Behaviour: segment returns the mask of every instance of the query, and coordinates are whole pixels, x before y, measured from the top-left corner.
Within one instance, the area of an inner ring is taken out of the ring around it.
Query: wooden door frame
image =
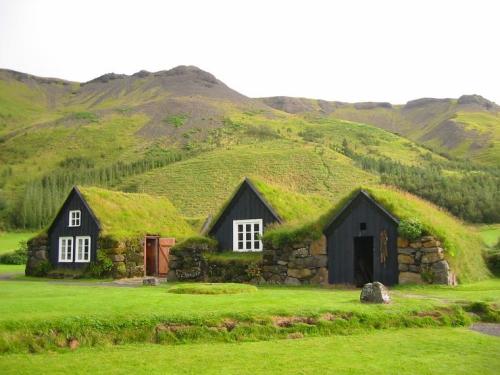
[[[147,243],[148,239],[155,239],[156,246],[155,257],[155,268],[153,277],[154,276],[158,276],[158,270],[159,264],[158,260],[159,254],[159,246],[160,236],[154,236],[148,235],[144,237],[143,255],[144,272],[143,270],[144,277],[147,277],[147,247]]]

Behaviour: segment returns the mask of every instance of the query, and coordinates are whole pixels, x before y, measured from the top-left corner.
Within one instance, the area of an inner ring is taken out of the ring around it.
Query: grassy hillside
[[[342,155],[324,147],[285,140],[270,140],[255,144],[237,145],[204,153],[198,156],[140,175],[126,179],[119,187],[120,189],[143,191],[169,197],[174,205],[182,212],[189,216],[213,214],[223,205],[244,177],[253,177],[275,186],[297,193],[322,195],[330,202],[350,190],[353,183],[367,183],[376,181],[376,177],[355,167],[351,160]]]
[[[477,95],[465,95],[457,99],[439,99],[425,98],[411,101],[404,105],[392,105],[388,103],[351,103],[329,102],[311,99],[302,99],[281,97],[277,98],[263,98],[263,102],[272,107],[292,114],[313,114],[322,118],[341,119],[374,125],[398,134],[402,134],[415,141],[422,142],[436,151],[460,158],[468,158],[486,165],[495,166],[500,163],[500,106]]]

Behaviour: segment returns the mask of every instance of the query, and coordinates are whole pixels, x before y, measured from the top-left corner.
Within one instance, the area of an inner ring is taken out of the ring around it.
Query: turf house
[[[101,277],[112,276],[116,278],[136,276],[165,276],[168,271],[168,252],[177,240],[193,235],[194,231],[180,215],[168,199],[142,194],[121,193],[92,187],[74,187],[71,191],[48,229],[29,242],[29,256],[26,271],[30,275],[47,274],[54,276],[73,276],[88,275]]]

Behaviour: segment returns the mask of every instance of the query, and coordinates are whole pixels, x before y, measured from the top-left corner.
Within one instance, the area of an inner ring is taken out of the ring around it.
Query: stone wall
[[[441,242],[436,238],[432,236],[425,236],[415,241],[409,241],[398,237],[398,255],[399,277],[399,283],[404,284],[415,283],[419,284],[426,283],[456,285],[456,279],[455,275],[451,270],[447,261],[444,256],[445,251],[441,246]]]
[[[26,276],[44,276],[50,269],[48,242],[48,237],[45,235],[41,235],[31,239],[27,243],[27,248],[28,252],[27,257],[27,262],[25,272]]]
[[[264,281],[268,283],[293,285],[310,284],[321,284],[328,283],[327,257],[326,248],[326,240],[323,235],[320,240],[314,241],[307,240],[292,245],[288,245],[281,247],[274,247],[272,243],[266,243],[263,253],[262,270],[262,277]]]
[[[48,237],[45,235],[40,235],[28,241],[28,252],[26,269],[25,274],[31,276],[71,277],[80,277],[84,276],[121,278],[128,277],[141,277],[144,273],[144,263],[143,240],[140,238],[134,238],[125,240],[117,241],[107,237],[99,238],[99,248],[97,251],[97,260],[88,264],[88,267],[83,269],[66,269],[62,267],[57,268],[52,266],[49,260],[49,250]]]

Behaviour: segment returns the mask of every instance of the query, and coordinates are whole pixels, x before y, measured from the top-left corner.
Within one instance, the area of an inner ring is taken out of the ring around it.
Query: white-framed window
[[[72,262],[73,260],[73,237],[59,237],[59,242],[58,261],[61,262]]]
[[[79,227],[81,224],[81,211],[79,210],[72,210],[70,211],[69,212],[69,227]]]
[[[76,246],[75,247],[75,262],[90,262],[91,246],[91,240],[90,236],[77,236],[75,239]]]
[[[249,251],[262,251],[262,243],[261,239],[263,228],[263,219],[253,219],[251,220],[233,220],[233,251],[238,251],[242,252]]]

